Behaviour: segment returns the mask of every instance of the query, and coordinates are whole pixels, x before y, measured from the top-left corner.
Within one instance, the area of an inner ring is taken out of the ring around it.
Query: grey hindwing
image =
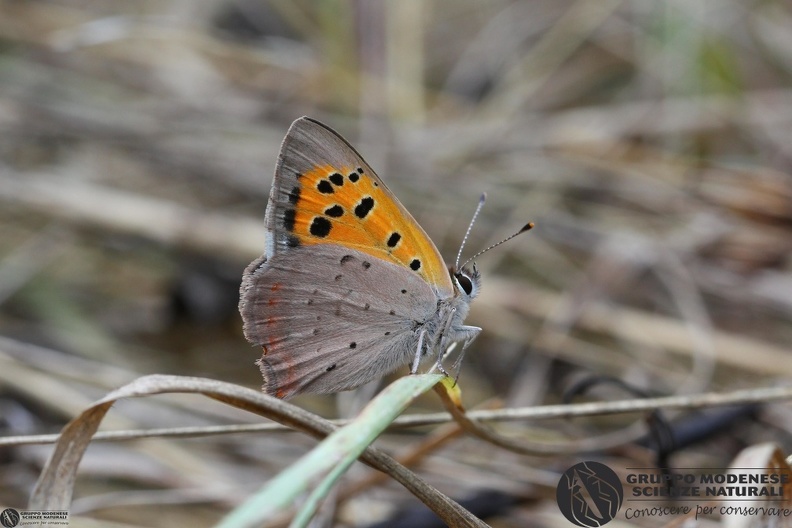
[[[388,373],[409,362],[415,355],[418,337],[424,324],[432,323],[438,307],[438,297],[434,290],[411,270],[338,245],[319,244],[292,248],[287,252],[254,261],[245,272],[241,289],[240,311],[243,315],[245,336],[251,342],[262,346],[263,355],[259,363],[265,382],[264,390],[269,394],[284,398],[303,392],[326,393],[352,389]]]

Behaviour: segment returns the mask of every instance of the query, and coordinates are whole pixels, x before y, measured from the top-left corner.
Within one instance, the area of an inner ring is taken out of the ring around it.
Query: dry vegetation
[[[429,232],[449,260],[454,254],[481,191],[489,192],[488,202],[468,244],[470,253],[533,220],[537,229],[480,259],[484,288],[468,319],[485,330],[467,356],[460,380],[467,407],[520,407],[559,402],[571,381],[585,375],[612,376],[655,396],[780,386],[792,380],[792,62],[792,7],[782,1],[418,1],[402,2],[288,1],[0,1],[0,428],[5,437],[53,432],[113,388],[147,373],[195,375],[259,387],[255,352],[243,340],[235,302],[241,270],[263,250],[263,213],[280,140],[293,119],[306,114],[327,122],[350,139]],[[84,526],[208,526],[316,443],[299,433],[280,432],[94,443],[82,463],[71,516]],[[580,459],[597,458],[616,468],[655,465],[656,452],[638,440],[647,432],[642,414],[621,416],[499,425],[501,431],[551,442],[602,439],[596,452],[534,457],[510,453],[446,426],[392,431],[376,443],[391,453],[427,450],[417,472],[452,498],[474,498],[494,510],[485,520],[496,527],[564,525],[554,500],[559,473]],[[696,441],[669,454],[671,467],[724,467],[746,446],[771,441],[792,452],[792,413],[787,402],[739,408],[719,425],[708,422],[717,409],[664,413],[667,420],[701,424]],[[196,396],[165,396],[117,403],[102,430],[259,423],[261,419]],[[364,526],[417,504],[395,483],[369,484],[370,469],[356,464],[322,515],[336,526]],[[52,445],[0,447],[0,505],[23,507]],[[369,396],[302,398],[295,402],[328,417],[353,415]],[[606,401],[637,396],[611,384],[597,384],[584,398]],[[432,393],[410,412],[442,408]],[[660,526],[658,519],[624,521],[624,525]]]

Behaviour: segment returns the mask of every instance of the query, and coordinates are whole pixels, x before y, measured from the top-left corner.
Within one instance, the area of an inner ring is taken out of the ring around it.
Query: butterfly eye
[[[473,288],[473,284],[469,277],[461,273],[456,273],[455,277],[459,285],[465,293],[467,295],[471,295]]]

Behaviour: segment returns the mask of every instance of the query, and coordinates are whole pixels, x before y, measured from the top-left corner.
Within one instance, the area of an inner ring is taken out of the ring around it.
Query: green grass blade
[[[390,385],[368,404],[354,421],[335,432],[295,463],[266,484],[262,489],[229,514],[217,527],[222,528],[253,527],[294,505],[297,499],[314,488],[294,522],[306,523],[312,517],[321,501],[344,472],[381,433],[414,399],[431,388],[444,377],[438,374],[425,374],[402,377]],[[306,524],[295,524],[292,526],[303,526]]]

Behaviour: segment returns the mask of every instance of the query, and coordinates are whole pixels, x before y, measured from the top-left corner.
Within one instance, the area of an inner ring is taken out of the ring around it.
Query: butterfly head
[[[469,301],[476,297],[480,289],[480,278],[481,276],[474,263],[471,268],[462,267],[457,270],[455,267],[451,267],[449,270],[453,284],[458,295],[461,295]]]
[[[449,270],[456,293],[468,301],[468,302],[477,296],[480,288],[480,275],[474,261],[471,269],[466,265],[481,255],[526,231],[530,230],[535,224],[529,223],[512,235],[480,251],[468,259],[460,266],[459,263],[465,245],[470,235],[473,226],[486,200],[486,192],[481,196],[478,204],[458,251],[454,266],[450,267]]]

